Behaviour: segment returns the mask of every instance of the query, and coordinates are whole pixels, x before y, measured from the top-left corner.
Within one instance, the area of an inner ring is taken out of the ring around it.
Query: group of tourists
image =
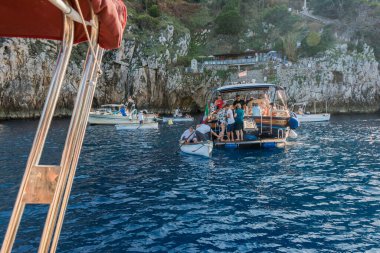
[[[223,99],[220,94],[213,104],[214,108],[213,112],[216,116],[220,128],[218,134],[213,131],[206,121],[204,121],[194,129],[195,128],[191,127],[182,134],[181,139],[182,140],[188,143],[209,140],[210,135],[214,135],[219,141],[240,141],[244,140],[244,117],[246,114],[261,116],[261,110],[258,104],[252,103],[251,113],[246,113],[247,105],[245,101],[241,99],[240,95],[236,95],[235,101],[229,106]],[[227,139],[224,139],[226,135]]]
[[[217,139],[220,141],[225,141],[224,138],[225,134],[227,137],[227,141],[238,141],[243,140],[244,136],[243,132],[244,126],[244,117],[245,113],[244,109],[245,103],[243,99],[242,101],[240,97],[241,96],[237,95],[235,101],[230,105],[224,102],[220,94],[214,104],[217,106],[215,113],[217,114],[218,125],[220,126],[219,136],[218,134]],[[236,139],[234,138],[236,134]]]

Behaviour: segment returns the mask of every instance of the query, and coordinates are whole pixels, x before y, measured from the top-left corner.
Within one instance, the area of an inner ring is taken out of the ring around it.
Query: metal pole
[[[26,203],[22,200],[31,171],[34,166],[38,165],[43,149],[48,132],[58,99],[60,91],[71,53],[74,35],[74,24],[72,20],[65,16],[64,17],[64,30],[62,47],[58,57],[58,62],[53,76],[51,82],[49,90],[35,137],[26,167],[22,182],[18,194],[12,214],[1,249],[1,253],[11,252],[11,251],[17,232]]]
[[[70,178],[71,171],[75,171],[80,151],[84,136],[85,129],[87,122],[87,116],[90,109],[86,110],[86,103],[89,92],[89,84],[92,80],[94,75],[97,57],[92,54],[91,46],[96,45],[98,34],[98,29],[92,29],[92,34],[87,56],[86,62],[72,116],[61,160],[61,172],[57,184],[55,193],[52,202],[50,206],[40,244],[39,252],[47,252],[51,244],[51,252],[54,252],[57,246],[65,212],[69,197],[74,176],[72,174],[72,180],[68,179]],[[79,149],[79,152],[75,151]],[[54,236],[52,241],[53,234]]]
[[[84,76],[82,80],[82,85],[86,86],[86,91],[84,97],[84,102],[82,108],[78,108],[81,110],[80,115],[80,120],[78,128],[78,135],[76,139],[76,143],[73,157],[70,165],[68,177],[60,210],[59,215],[56,226],[51,248],[51,252],[55,252],[58,244],[59,237],[63,222],[65,213],[69,199],[70,194],[79,158],[86,129],[88,118],[89,113],[92,103],[93,98],[95,91],[97,79],[99,75],[99,71],[97,62],[101,62],[102,57],[104,50],[98,46],[96,46],[96,59],[92,58],[91,51],[89,48],[88,55],[89,60],[87,66],[91,69],[89,77]]]

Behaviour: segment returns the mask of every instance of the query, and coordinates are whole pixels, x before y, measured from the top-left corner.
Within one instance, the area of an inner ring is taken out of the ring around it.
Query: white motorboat
[[[300,122],[325,122],[330,120],[331,115],[328,113],[327,112],[327,103],[326,106],[326,113],[321,113],[317,114],[316,111],[316,106],[314,102],[314,114],[307,112],[306,111],[306,103],[294,103],[292,107],[292,111],[296,114],[297,118]]]
[[[202,142],[194,143],[184,143],[182,140],[180,143],[180,147],[181,151],[187,154],[196,155],[197,155],[210,158],[212,154],[213,146],[213,142],[211,141]]]
[[[297,117],[300,122],[322,122],[329,121],[331,115],[329,113],[326,113],[322,114],[296,114]]]
[[[129,114],[122,115],[120,111],[123,105],[119,104],[105,104],[107,105],[102,105],[100,109],[95,110],[94,112],[90,112],[88,123],[92,125],[107,125],[126,124],[130,124],[139,123],[137,117],[137,109],[132,110]],[[144,121],[149,122],[156,122],[156,115],[151,113],[147,113],[144,109]]]
[[[162,122],[170,122],[168,121],[172,120],[172,122],[193,122],[194,120],[194,118],[192,117],[163,117],[162,120]]]
[[[180,110],[181,109],[177,108],[174,113],[172,117],[164,117],[162,118],[162,122],[170,122],[168,121],[175,122],[193,122],[194,120],[194,118],[187,114],[184,115]]]
[[[119,124],[115,125],[116,129],[119,130],[130,130],[147,129],[158,129],[158,123],[156,122],[151,122],[149,123],[142,123],[144,124],[135,123]]]

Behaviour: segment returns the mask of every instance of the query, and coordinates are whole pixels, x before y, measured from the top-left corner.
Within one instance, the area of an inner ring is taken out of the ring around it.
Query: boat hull
[[[115,115],[102,115],[91,113],[90,113],[88,121],[89,124],[94,125],[107,125],[126,124],[134,124],[139,122],[135,119],[129,119],[128,117],[117,114]],[[147,118],[143,121],[150,122],[154,122],[156,118]]]
[[[182,152],[188,154],[192,155],[196,155],[205,157],[210,158],[212,154],[213,147],[213,143],[210,141],[206,141],[208,142],[197,143],[181,144],[180,148]]]
[[[279,139],[277,138],[264,138],[266,139],[252,140],[248,140],[232,142],[221,141],[215,142],[215,147],[217,148],[236,149],[240,149],[249,148],[247,149],[256,148],[282,148],[286,146],[286,138]]]
[[[295,114],[297,115],[297,119],[301,122],[325,122],[330,120],[331,115],[328,113],[324,113],[326,114]]]
[[[137,123],[119,124],[115,125],[116,129],[119,130],[131,130],[148,129],[159,129],[157,121],[152,123],[145,123],[141,124]]]

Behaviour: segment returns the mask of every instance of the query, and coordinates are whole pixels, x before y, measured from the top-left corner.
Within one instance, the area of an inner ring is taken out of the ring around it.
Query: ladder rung
[[[23,197],[22,201],[26,204],[50,204],[52,201],[56,187],[59,174],[60,170],[60,166],[39,165],[31,168],[30,174],[25,189],[23,193]]]

